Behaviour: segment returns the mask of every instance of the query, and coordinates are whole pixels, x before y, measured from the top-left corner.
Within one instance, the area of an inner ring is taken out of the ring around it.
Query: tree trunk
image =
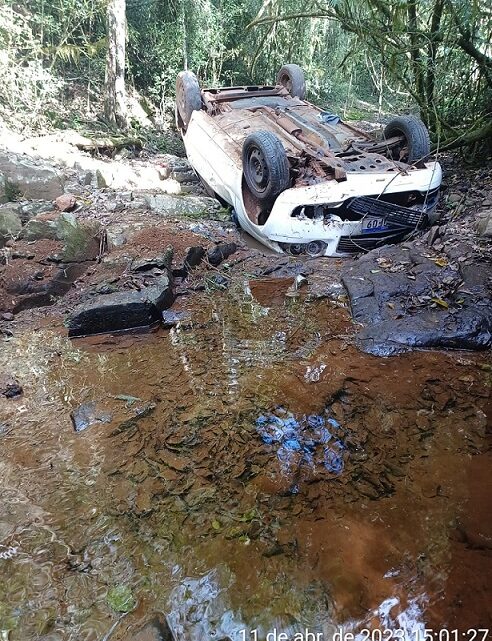
[[[109,122],[120,127],[125,128],[127,124],[126,95],[125,88],[125,59],[126,37],[126,0],[109,0],[107,10],[108,48],[106,71],[105,115]]]

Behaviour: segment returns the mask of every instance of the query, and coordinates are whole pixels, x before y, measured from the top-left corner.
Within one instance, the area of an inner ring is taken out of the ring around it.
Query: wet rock
[[[13,376],[7,375],[0,375],[0,395],[10,399],[22,395],[23,389],[19,382]]]
[[[205,256],[205,249],[200,246],[195,246],[189,248],[185,257],[184,262],[184,270],[187,272],[196,267],[200,264]]]
[[[53,200],[64,193],[64,182],[62,176],[51,166],[32,161],[26,157],[19,156],[0,151],[0,172],[6,177],[9,189],[17,193],[26,198],[34,200]]]
[[[234,243],[220,243],[214,249],[207,251],[207,257],[208,261],[211,265],[215,267],[225,260],[230,256],[237,251],[237,245]]]
[[[170,307],[174,299],[171,281],[169,277],[163,275],[158,278],[155,285],[145,288],[140,291],[124,291],[112,294],[97,296],[88,302],[77,307],[67,320],[69,337],[111,332],[140,327],[147,327],[161,320],[162,311]]]
[[[76,206],[77,201],[75,197],[71,194],[64,194],[55,199],[55,203],[57,208],[62,212],[69,212],[73,210]]]
[[[0,248],[3,247],[8,240],[17,237],[20,233],[22,229],[22,223],[16,206],[4,205],[0,208]]]
[[[36,264],[32,263],[25,267],[20,274],[15,272],[9,279],[7,271],[4,280],[5,291],[13,295],[10,310],[15,314],[26,309],[48,306],[52,305],[70,289],[73,283],[86,269],[85,265],[77,264],[63,265],[47,272],[39,269]]]
[[[134,259],[131,264],[130,269],[134,272],[142,272],[149,271],[153,269],[170,269],[173,257],[173,249],[170,245],[165,252],[156,255],[152,257],[145,257]]]
[[[469,269],[465,266],[459,271],[440,256],[427,256],[428,250],[420,250],[418,244],[407,243],[401,246],[387,247],[367,254],[342,272],[342,281],[349,295],[353,319],[363,325],[357,336],[359,346],[365,351],[372,354],[386,356],[415,348],[433,348],[486,349],[492,345],[492,303],[486,284],[488,271],[475,264]]]
[[[75,432],[80,432],[95,424],[102,423],[110,423],[112,419],[112,415],[108,412],[103,411],[97,407],[96,402],[91,401],[82,404],[71,413],[71,418]]]
[[[149,615],[144,622],[134,625],[128,625],[128,621],[124,620],[117,626],[107,641],[175,641],[175,637],[167,620],[163,615],[159,613]]]

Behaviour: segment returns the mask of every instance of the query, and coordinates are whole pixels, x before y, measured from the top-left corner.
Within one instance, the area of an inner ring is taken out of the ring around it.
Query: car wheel
[[[277,84],[284,86],[289,92],[291,96],[300,98],[302,100],[305,98],[306,90],[305,78],[303,70],[296,64],[285,64],[280,70],[277,75]]]
[[[284,147],[276,135],[267,131],[258,131],[249,135],[244,142],[242,156],[244,177],[247,185],[251,192],[261,203],[269,205],[283,191],[290,186],[290,173],[288,161]]]
[[[422,160],[428,156],[430,152],[430,139],[428,131],[423,122],[418,118],[409,115],[395,118],[389,122],[385,128],[384,133],[385,140],[397,136],[404,136],[404,142],[392,150],[393,159],[411,164],[417,161]]]
[[[194,73],[187,71],[183,71],[178,74],[176,82],[176,107],[177,123],[180,128],[186,130],[191,118],[193,112],[200,110],[202,106],[201,93],[198,81]]]

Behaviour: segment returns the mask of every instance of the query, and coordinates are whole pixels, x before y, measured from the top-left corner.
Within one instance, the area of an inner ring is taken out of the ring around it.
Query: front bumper
[[[355,173],[347,176],[347,180],[340,183],[329,181],[313,186],[286,190],[276,200],[269,217],[262,229],[262,233],[270,241],[277,243],[281,249],[291,246],[305,246],[314,242],[322,243],[323,251],[317,255],[334,256],[367,251],[384,244],[398,242],[414,230],[426,227],[429,223],[429,214],[437,202],[437,197],[428,209],[411,209],[379,200],[407,192],[419,192],[426,201],[426,194],[437,191],[442,181],[442,171],[439,163],[428,163],[425,169],[412,170],[402,174],[365,174]],[[327,218],[310,218],[293,214],[300,208],[319,205],[328,206],[333,214]],[[368,230],[362,221],[371,217],[385,219],[384,229]],[[348,220],[345,214],[347,209],[351,209],[352,219]]]

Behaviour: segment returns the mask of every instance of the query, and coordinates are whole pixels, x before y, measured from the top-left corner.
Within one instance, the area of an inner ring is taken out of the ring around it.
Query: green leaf
[[[440,298],[435,297],[437,298],[432,298],[431,301],[435,303],[441,307],[445,309],[448,309],[449,306],[447,302]]]

